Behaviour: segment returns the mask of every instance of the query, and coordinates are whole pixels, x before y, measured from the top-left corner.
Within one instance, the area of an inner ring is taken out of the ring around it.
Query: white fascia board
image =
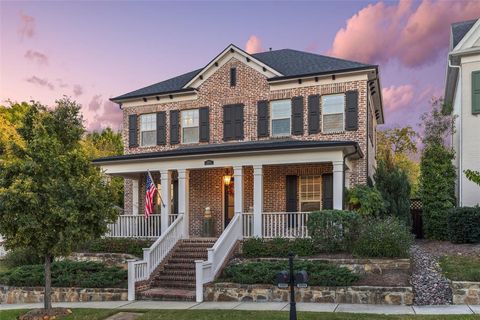
[[[224,50],[206,66],[192,79],[187,83],[185,84],[183,88],[197,88],[209,77],[219,68],[227,62],[233,57],[260,72],[268,77],[268,78],[276,76],[284,76],[281,73],[265,64],[244,51],[233,45],[230,45]],[[249,62],[246,61],[247,57],[251,61]],[[267,71],[263,72],[264,67]],[[217,66],[214,64],[217,63]]]
[[[193,101],[198,98],[197,91],[193,91],[189,92],[184,92],[168,94],[160,94],[149,96],[144,96],[147,98],[147,102],[144,102],[143,99],[145,97],[138,98],[128,99],[121,101],[122,108],[155,105],[159,105],[177,102],[184,101]],[[156,99],[157,95],[159,98],[159,100]]]

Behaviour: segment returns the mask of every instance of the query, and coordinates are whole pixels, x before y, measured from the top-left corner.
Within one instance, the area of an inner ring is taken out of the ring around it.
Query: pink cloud
[[[77,97],[83,94],[83,90],[84,91],[82,86],[77,84],[78,85],[74,85],[73,90],[73,94],[74,92],[75,97]]]
[[[50,89],[50,90],[54,90],[55,89],[54,85],[44,78],[40,78],[36,76],[33,76],[25,80],[28,82],[42,87],[46,87]]]
[[[412,85],[403,85],[399,86],[392,86],[385,88],[383,88],[382,92],[384,107],[388,112],[392,112],[409,106],[409,104],[413,101],[414,95],[414,89]]]
[[[40,52],[32,50],[28,50],[25,54],[24,56],[25,58],[38,64],[39,65],[48,65],[48,57],[44,54]]]
[[[34,36],[35,32],[35,18],[32,16],[22,13],[20,13],[20,25],[17,31],[19,35],[22,40],[25,38],[31,38]]]
[[[450,24],[456,22],[480,17],[480,1],[445,1],[423,0],[417,7],[412,0],[402,0],[399,2],[391,5],[381,2],[370,4],[348,19],[345,27],[340,29],[336,35],[329,53],[334,56],[370,63],[384,63],[395,58],[407,67],[416,67],[433,62],[448,46]]]
[[[117,130],[121,128],[122,123],[123,119],[123,114],[121,109],[114,103],[108,100],[103,100],[101,93],[93,96],[87,108],[83,108],[82,111],[84,118],[86,122],[86,126],[87,130],[92,131],[98,131],[108,127],[112,128],[113,130]]]
[[[96,95],[94,95],[88,106],[89,110],[94,111],[95,111],[99,110],[102,103],[102,95],[98,94]]]
[[[262,42],[260,38],[255,35],[251,35],[247,42],[246,43],[245,47],[245,51],[251,54],[263,51],[262,46]]]

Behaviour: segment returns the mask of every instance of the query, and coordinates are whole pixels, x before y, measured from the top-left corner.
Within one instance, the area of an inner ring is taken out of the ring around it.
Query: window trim
[[[292,100],[290,99],[275,99],[277,100],[273,100],[269,101],[269,113],[270,137],[278,138],[281,137],[288,137],[292,135]],[[289,130],[288,134],[276,135],[274,135],[273,130],[273,121],[276,120],[283,120],[288,118],[282,118],[274,119],[273,116],[273,108],[272,103],[277,101],[289,101],[290,105],[290,113],[288,119],[290,120],[289,123]]]
[[[345,111],[346,105],[346,97],[345,93],[336,93],[338,94],[334,94],[322,95],[321,98],[321,132],[325,134],[345,133],[343,132],[345,132],[346,110]],[[324,98],[331,96],[343,96],[343,109],[342,116],[343,114],[342,121],[342,129],[340,130],[326,131],[324,129],[324,122],[325,124],[324,118],[325,114],[329,115],[336,114],[341,114],[339,113],[325,113],[324,106]]]
[[[302,179],[304,179],[308,177],[318,177],[319,179],[319,201],[318,199],[320,211],[321,210],[323,209],[323,176],[320,174],[314,174],[312,175],[302,175],[298,176],[298,200],[299,212],[304,212],[302,209],[302,203],[315,203],[318,201],[306,200],[302,200]]]
[[[139,146],[142,147],[151,147],[157,145],[157,133],[156,135],[157,129],[157,120],[156,113],[144,113],[146,114],[141,114],[137,117],[139,117],[139,124],[140,142]],[[142,118],[145,116],[152,116],[154,119],[153,123],[154,122],[155,123],[154,130],[142,130]],[[155,134],[155,140],[153,144],[144,144],[143,140],[143,136],[142,133],[145,132],[154,132]]]
[[[180,143],[186,145],[196,144],[200,143],[200,119],[199,108],[194,108],[190,109],[180,110],[179,120],[180,132]],[[196,111],[198,115],[198,124],[197,126],[186,126],[184,127],[182,122],[183,116],[182,118],[182,113],[188,111]],[[196,127],[197,128],[198,134],[198,140],[193,142],[185,142],[184,139],[184,128],[194,128]]]

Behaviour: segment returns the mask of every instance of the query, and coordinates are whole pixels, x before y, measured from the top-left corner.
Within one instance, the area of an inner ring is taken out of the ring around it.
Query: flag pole
[[[165,204],[158,189],[150,172],[150,170],[147,170],[147,172],[151,180],[158,195],[160,199],[161,203],[161,204],[165,209]]]

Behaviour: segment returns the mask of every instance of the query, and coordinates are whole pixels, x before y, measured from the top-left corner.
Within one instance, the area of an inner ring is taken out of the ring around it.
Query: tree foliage
[[[46,282],[45,307],[50,309],[51,305],[49,294],[51,282],[50,273],[50,265],[54,257],[68,255],[78,243],[101,236],[106,232],[108,223],[113,222],[117,214],[111,203],[112,196],[98,169],[92,166],[89,158],[79,144],[84,130],[79,112],[80,106],[66,98],[57,101],[55,109],[49,110],[38,104],[33,104],[25,114],[22,125],[17,130],[25,144],[24,148],[13,148],[13,155],[0,163],[0,232],[5,238],[7,248],[30,248],[44,257]]]
[[[408,177],[405,172],[391,161],[386,159],[378,161],[378,166],[374,176],[375,184],[385,202],[386,211],[388,215],[391,215],[396,217],[407,225],[411,225],[410,208],[410,199],[411,189]]]
[[[467,178],[468,179],[473,182],[480,186],[480,172],[472,170],[465,170],[464,172]]]
[[[424,131],[424,135],[422,139],[424,146],[421,158],[420,193],[423,206],[423,220],[424,232],[427,238],[443,240],[448,239],[447,226],[447,218],[449,210],[455,206],[455,179],[456,177],[455,168],[452,162],[454,158],[454,150],[445,143],[454,130],[454,121],[453,117],[442,112],[442,100],[437,99],[432,102],[432,110],[422,116]]]
[[[374,187],[363,185],[358,185],[348,190],[347,197],[347,203],[350,209],[355,211],[364,217],[370,217],[381,216],[386,213],[386,209],[384,200],[380,192]]]

